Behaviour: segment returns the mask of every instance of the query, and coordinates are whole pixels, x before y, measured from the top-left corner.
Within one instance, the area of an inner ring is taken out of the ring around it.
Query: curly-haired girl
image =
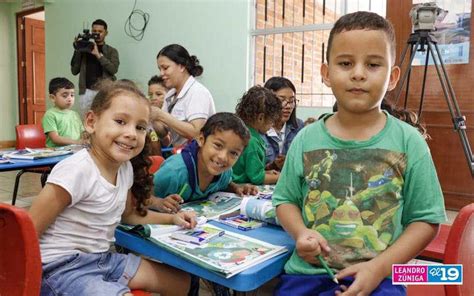
[[[109,251],[110,246],[114,241],[114,230],[120,221],[130,224],[163,223],[176,224],[189,228],[195,225],[193,216],[187,213],[180,213],[175,215],[152,212],[144,209],[152,187],[151,178],[147,172],[147,150],[143,151],[146,140],[146,129],[149,120],[150,106],[148,101],[131,81],[105,82],[94,99],[90,110],[85,117],[85,129],[89,136],[90,148],[82,150],[62,161],[53,168],[46,185],[35,200],[30,210],[32,219],[39,237],[43,268],[41,295],[69,294],[74,295],[130,295],[130,289],[141,289],[158,292],[162,295],[185,295],[189,288],[190,279],[187,274],[168,266],[143,259],[132,254],[119,254]],[[131,158],[134,164],[132,169]]]
[[[273,170],[265,171],[265,156],[266,146],[262,137],[273,125],[280,118],[282,105],[280,101],[272,91],[260,86],[254,86],[247,91],[240,100],[236,108],[236,113],[245,123],[250,130],[251,138],[248,145],[233,168],[233,181],[236,183],[251,183],[256,185],[265,184],[275,184],[279,176],[279,172]]]

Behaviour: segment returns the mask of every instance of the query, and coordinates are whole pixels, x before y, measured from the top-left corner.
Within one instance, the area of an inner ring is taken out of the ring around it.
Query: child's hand
[[[163,113],[165,113],[162,109],[155,106],[151,106],[151,111],[150,118],[154,120],[161,120],[163,117]]]
[[[346,268],[337,273],[336,276],[339,280],[344,278],[348,276],[353,276],[355,279],[353,283],[348,287],[341,285],[342,291],[336,291],[336,295],[347,296],[356,296],[370,295],[373,290],[375,290],[384,278],[383,274],[372,261],[369,261],[357,264],[356,264]]]
[[[274,161],[274,164],[277,169],[281,171],[282,168],[285,161],[286,156],[282,154],[281,154],[277,156]]]
[[[172,194],[163,199],[159,198],[154,202],[153,207],[158,210],[162,212],[169,213],[176,213],[181,209],[180,204],[183,203],[183,199],[177,194]]]
[[[252,184],[241,184],[236,186],[234,191],[237,195],[241,196],[246,195],[254,195],[258,194],[258,187]]]
[[[279,175],[280,173],[278,171],[274,170],[268,170],[267,169],[266,174],[275,175]]]
[[[320,234],[316,230],[306,229],[300,233],[296,239],[296,244],[295,246],[297,253],[302,259],[311,264],[316,264],[318,261],[316,257],[318,255],[323,251],[328,253],[330,250],[329,246],[325,238]]]
[[[197,223],[196,218],[196,213],[193,211],[182,211],[184,212],[180,212],[173,215],[173,223],[184,228],[190,229],[195,227]]]

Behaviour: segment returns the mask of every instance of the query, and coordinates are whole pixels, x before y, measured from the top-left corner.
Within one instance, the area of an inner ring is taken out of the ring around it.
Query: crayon
[[[329,267],[324,259],[321,255],[318,255],[317,258],[323,267],[327,272],[332,279],[336,284],[340,284],[339,283],[333,272]]]

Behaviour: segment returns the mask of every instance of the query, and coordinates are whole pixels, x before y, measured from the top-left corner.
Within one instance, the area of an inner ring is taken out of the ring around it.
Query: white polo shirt
[[[171,89],[166,95],[162,109],[181,121],[189,122],[196,119],[206,119],[216,113],[213,97],[207,88],[205,87],[192,76],[190,76],[185,83],[181,91],[177,96],[177,101],[170,111],[169,107],[173,101],[176,95],[176,89]],[[188,139],[181,136],[171,129],[171,144],[176,145],[180,145],[186,142]]]

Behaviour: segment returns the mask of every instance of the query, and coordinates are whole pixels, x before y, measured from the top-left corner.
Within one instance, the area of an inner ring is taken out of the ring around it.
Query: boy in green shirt
[[[329,36],[327,55],[327,64],[322,64],[321,71],[324,83],[332,89],[337,101],[338,112],[324,116],[321,120],[304,128],[293,140],[278,183],[273,194],[273,201],[280,223],[296,241],[295,250],[285,266],[285,273],[275,295],[287,295],[291,292],[296,295],[400,295],[407,293],[403,285],[392,285],[390,278],[392,264],[406,263],[423,250],[436,235],[439,223],[446,221],[443,197],[429,149],[421,133],[412,126],[397,119],[381,107],[386,92],[396,87],[401,70],[395,65],[395,39],[392,25],[378,14],[366,12],[356,12],[341,17],[335,24]],[[336,278],[341,284],[335,284],[317,258],[321,254],[331,269],[337,270]]]
[[[82,144],[81,136],[83,131],[83,125],[81,120],[79,114],[71,109],[74,104],[74,84],[66,78],[60,77],[51,79],[49,86],[49,96],[55,106],[47,111],[43,117],[42,121],[42,125],[47,138],[46,143],[46,147],[54,147],[75,144]]]

